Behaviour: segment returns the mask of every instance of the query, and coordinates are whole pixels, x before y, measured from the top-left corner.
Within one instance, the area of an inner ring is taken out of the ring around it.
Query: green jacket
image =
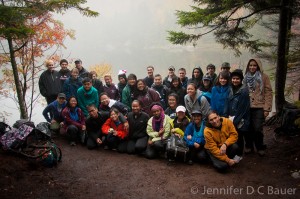
[[[129,106],[129,111],[131,111],[132,98],[131,97],[131,90],[129,86],[130,85],[126,85],[123,90],[122,93],[121,98],[121,102],[127,106],[128,108]]]
[[[158,134],[158,132],[154,131],[152,127],[152,123],[153,117],[152,117],[148,120],[147,129],[147,133],[149,136],[149,140],[152,140],[154,142],[160,140],[161,140],[161,138]],[[170,126],[171,118],[167,115],[166,114],[163,123],[163,127],[165,131],[164,132],[162,138],[164,140],[168,139],[169,135],[170,137],[171,129],[171,124]]]

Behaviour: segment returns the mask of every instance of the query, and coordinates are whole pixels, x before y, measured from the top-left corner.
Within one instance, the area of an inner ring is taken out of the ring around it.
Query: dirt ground
[[[273,129],[265,127],[265,139],[268,146],[267,155],[262,158],[255,154],[244,156],[243,160],[226,174],[217,173],[210,164],[193,164],[192,166],[181,163],[167,164],[165,159],[149,160],[141,156],[122,154],[117,152],[100,149],[89,151],[84,146],[78,145],[74,147],[68,145],[68,141],[60,137],[55,138],[55,142],[62,148],[63,155],[61,164],[54,168],[47,168],[40,166],[33,166],[21,157],[17,157],[2,151],[0,153],[0,198],[46,199],[90,198],[120,199],[127,198],[197,198],[300,198],[300,178],[292,178],[292,173],[300,170],[300,137],[274,136]]]

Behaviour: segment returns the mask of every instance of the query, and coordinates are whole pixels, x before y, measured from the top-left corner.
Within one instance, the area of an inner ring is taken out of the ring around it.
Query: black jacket
[[[39,79],[39,87],[41,95],[45,97],[56,96],[61,92],[61,85],[60,76],[59,72],[55,71],[50,72],[49,70],[45,70],[41,75]]]
[[[148,114],[144,112],[139,113],[141,114],[136,115],[132,112],[130,112],[127,119],[129,124],[129,139],[136,139],[141,138],[147,136],[146,130],[147,126],[147,123],[149,119],[150,118]]]

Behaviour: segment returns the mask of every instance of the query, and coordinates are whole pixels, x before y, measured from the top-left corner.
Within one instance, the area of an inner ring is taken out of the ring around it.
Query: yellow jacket
[[[234,126],[232,121],[226,118],[221,117],[222,126],[220,130],[213,127],[207,122],[206,127],[204,130],[204,134],[205,140],[206,142],[204,147],[208,150],[209,150],[212,155],[222,161],[224,161],[228,163],[230,159],[228,157],[226,154],[220,155],[220,148],[224,143],[228,146],[227,147],[233,144],[237,141],[238,137],[238,134]]]
[[[165,140],[170,136],[170,129],[171,131],[170,124],[171,118],[167,115],[166,114],[163,122],[163,124],[164,132],[162,138],[158,135],[158,132],[154,131],[152,127],[152,123],[153,117],[151,117],[148,121],[147,126],[147,130],[146,128],[147,133],[149,136],[149,140],[152,140],[154,142],[162,139]]]

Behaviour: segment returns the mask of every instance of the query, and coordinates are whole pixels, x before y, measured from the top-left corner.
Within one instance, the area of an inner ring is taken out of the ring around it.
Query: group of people
[[[68,61],[64,59],[60,61],[61,71],[54,70],[54,63],[51,59],[45,62],[47,70],[42,73],[39,80],[40,94],[45,97],[48,105],[43,112],[44,117],[50,124],[50,128],[68,136],[71,145],[73,146],[85,137],[83,141],[89,150],[101,146],[105,149],[110,149],[129,154],[141,154],[150,159],[157,158],[165,155],[167,141],[172,135],[183,141],[189,149],[188,164],[210,160],[219,171],[225,171],[231,166],[239,162],[244,154],[256,152],[261,156],[265,155],[266,146],[263,139],[263,121],[270,113],[272,106],[272,89],[269,78],[263,71],[260,59],[250,59],[244,72],[240,69],[236,69],[230,72],[230,64],[226,62],[222,64],[220,73],[216,75],[216,67],[210,63],[206,68],[207,72],[205,74],[200,67],[194,67],[191,78],[187,78],[185,68],[179,68],[177,77],[174,66],[168,67],[168,75],[164,78],[159,74],[154,75],[154,66],[147,66],[147,77],[138,80],[136,75],[132,73],[126,76],[126,70],[120,70],[118,77],[119,82],[115,85],[110,74],[103,75],[104,83],[98,78],[95,71],[88,72],[82,65],[82,60],[75,60],[76,67],[71,70],[68,69]]]

